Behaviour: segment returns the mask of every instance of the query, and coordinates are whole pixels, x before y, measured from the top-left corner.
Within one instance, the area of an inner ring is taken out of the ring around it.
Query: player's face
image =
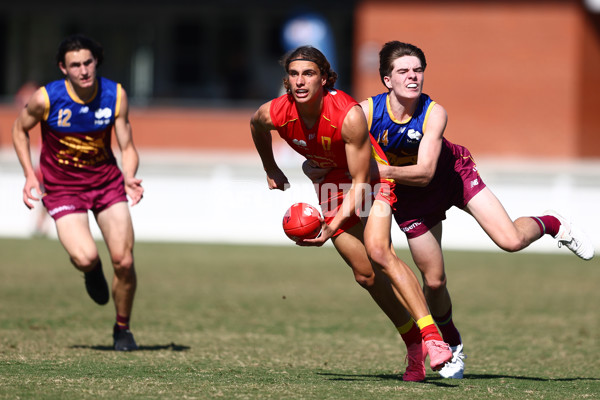
[[[290,86],[290,91],[296,102],[301,103],[307,103],[315,99],[320,99],[323,92],[323,88],[326,83],[326,78],[321,74],[317,65],[311,61],[298,60],[290,63],[288,67],[288,79]]]
[[[419,97],[423,89],[424,75],[424,70],[418,57],[412,56],[404,56],[397,59],[393,62],[393,68],[390,76],[383,77],[387,87],[393,91],[396,96],[403,98],[414,98]]]
[[[96,77],[96,69],[97,61],[93,56],[90,50],[85,49],[74,51],[70,51],[65,54],[65,59],[64,63],[60,63],[60,68],[72,85],[83,89],[93,87]]]

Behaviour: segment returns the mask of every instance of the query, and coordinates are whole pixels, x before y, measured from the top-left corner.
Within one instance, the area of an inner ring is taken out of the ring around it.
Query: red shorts
[[[124,180],[122,175],[117,179],[113,180],[104,186],[86,191],[73,192],[63,191],[46,192],[42,200],[51,217],[56,220],[63,216],[74,213],[87,213],[88,209],[96,214],[116,203],[127,201],[124,185]]]
[[[352,185],[351,181],[345,179],[335,180],[329,174],[326,181],[314,185],[316,190],[325,222],[329,224],[340,210],[345,195]],[[396,201],[396,197],[394,193],[394,183],[386,180],[374,182],[370,185],[367,198],[364,199],[363,203],[344,223],[334,234],[334,237],[349,229],[361,221],[360,217],[367,217],[373,201],[378,200],[390,205],[393,209]]]
[[[453,206],[463,209],[470,200],[486,186],[479,175],[476,165],[468,149],[460,145],[452,144],[450,148],[445,148],[443,153],[440,157],[435,175],[429,185],[425,187],[414,187],[403,185],[396,185],[396,195],[398,199],[394,216],[396,222],[409,239],[417,237],[425,233],[446,218],[446,211]]]

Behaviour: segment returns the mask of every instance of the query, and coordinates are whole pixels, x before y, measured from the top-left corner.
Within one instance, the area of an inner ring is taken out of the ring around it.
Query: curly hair
[[[60,43],[56,54],[56,61],[57,65],[64,64],[65,60],[65,53],[72,51],[77,51],[83,49],[89,50],[97,61],[97,66],[100,66],[104,57],[103,47],[99,43],[92,39],[81,34],[76,34],[67,37]]]
[[[321,75],[327,76],[327,80],[324,89],[328,90],[333,89],[338,76],[336,72],[331,67],[330,63],[322,52],[315,47],[306,45],[308,46],[302,46],[286,54],[281,61],[281,64],[287,73],[289,73],[289,66],[292,61],[302,60],[314,62],[319,69]],[[289,80],[287,77],[282,80],[287,93],[289,94],[291,89],[290,88]]]

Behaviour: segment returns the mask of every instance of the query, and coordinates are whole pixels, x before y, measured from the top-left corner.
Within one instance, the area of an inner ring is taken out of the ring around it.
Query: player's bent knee
[[[133,256],[130,254],[125,254],[121,256],[117,255],[112,255],[112,261],[115,271],[115,273],[120,274],[128,274],[133,273],[134,262],[133,261]]]
[[[503,250],[507,252],[516,252],[521,250],[526,247],[526,245],[522,240],[516,239],[506,239],[496,244]]]
[[[88,252],[82,251],[72,254],[70,254],[70,258],[73,265],[78,269],[86,272],[94,268],[99,261],[99,257],[97,252],[93,251],[94,252]]]
[[[426,280],[425,285],[427,290],[431,292],[435,292],[443,290],[446,288],[446,279],[434,279],[432,280]]]
[[[369,276],[364,275],[360,274],[356,274],[355,277],[356,282],[363,288],[368,290],[374,286],[375,282],[375,274],[372,274]]]

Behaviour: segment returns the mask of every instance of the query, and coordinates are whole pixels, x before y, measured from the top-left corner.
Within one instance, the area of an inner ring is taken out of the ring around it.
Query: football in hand
[[[299,241],[305,239],[311,239],[315,238],[320,234],[321,226],[320,214],[318,210],[310,204],[304,203],[295,203],[287,210],[283,218],[283,228],[285,233],[292,241]]]

